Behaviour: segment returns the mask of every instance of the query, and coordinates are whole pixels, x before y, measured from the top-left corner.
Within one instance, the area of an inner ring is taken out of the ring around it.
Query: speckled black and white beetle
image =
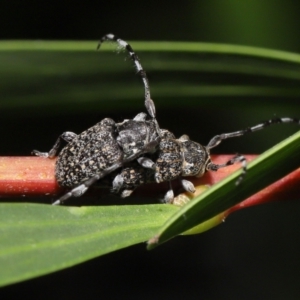
[[[33,151],[34,155],[52,158],[56,156],[62,140],[64,140],[68,143],[59,154],[56,163],[55,173],[59,186],[72,189],[53,204],[57,205],[73,196],[77,197],[82,195],[95,182],[119,168],[141,156],[143,153],[154,153],[160,142],[160,130],[155,117],[155,107],[153,102],[150,97],[150,91],[147,76],[141,65],[137,56],[132,49],[130,45],[112,35],[106,35],[99,42],[98,49],[103,41],[112,39],[117,41],[119,45],[126,48],[135,64],[139,74],[143,81],[145,89],[145,105],[150,118],[148,119],[146,113],[139,113],[136,117],[131,120],[125,120],[121,123],[115,123],[112,119],[106,118],[87,130],[78,135],[72,132],[64,132],[57,140],[52,149],[48,152]],[[139,186],[142,183],[138,181]]]
[[[184,135],[177,139],[172,133],[164,129],[160,129],[156,118],[154,101],[150,99],[150,90],[147,77],[137,56],[129,44],[112,34],[107,34],[99,41],[98,49],[103,41],[115,41],[121,47],[127,50],[135,65],[137,70],[143,81],[145,90],[145,104],[149,117],[144,113],[139,113],[135,118],[118,123],[108,118],[104,119],[92,127],[78,135],[71,132],[64,132],[58,139],[50,151],[46,152],[32,151],[35,155],[52,158],[57,154],[61,140],[65,140],[67,144],[58,155],[55,173],[58,184],[71,190],[52,204],[57,205],[73,196],[77,197],[82,195],[92,184],[109,174],[117,172],[112,183],[112,191],[118,193],[123,197],[129,196],[136,187],[150,181],[162,182],[166,181],[170,182],[170,188],[164,197],[165,202],[172,202],[174,195],[171,185],[172,180],[180,178],[183,188],[191,193],[195,191],[193,184],[182,177],[194,176],[199,177],[207,171],[214,171],[240,161],[243,166],[243,171],[237,182],[238,185],[246,171],[246,162],[243,156],[236,156],[223,164],[218,165],[213,163],[210,158],[210,150],[220,144],[223,140],[244,135],[264,128],[272,124],[294,122],[300,124],[299,119],[287,118],[280,118],[272,119],[257,125],[235,132],[218,135],[212,138],[206,147],[190,140],[188,136]]]

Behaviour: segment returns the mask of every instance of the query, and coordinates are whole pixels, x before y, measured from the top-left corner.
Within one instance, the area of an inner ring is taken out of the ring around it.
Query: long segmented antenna
[[[224,133],[216,136],[212,138],[206,147],[209,150],[219,145],[223,140],[231,138],[238,137],[261,130],[271,125],[285,123],[295,123],[300,125],[300,119],[296,118],[290,118],[287,117],[283,118],[275,118],[268,120],[264,122],[248,128],[241,130],[229,133]],[[240,184],[245,176],[247,171],[247,166],[246,159],[241,155],[237,155],[227,162],[223,164],[218,165],[211,162],[206,166],[206,170],[215,171],[219,169],[233,164],[239,161],[242,165],[242,173],[236,182],[236,186]]]
[[[206,148],[210,149],[215,147],[220,144],[223,140],[230,138],[232,138],[242,136],[248,133],[251,133],[256,131],[261,130],[271,125],[283,123],[296,123],[300,124],[300,119],[296,118],[290,118],[286,117],[284,118],[274,118],[254,126],[246,128],[246,129],[234,132],[217,135],[211,139]]]
[[[145,105],[149,113],[152,118],[155,118],[155,107],[150,95],[150,88],[148,79],[146,73],[143,68],[137,55],[133,50],[131,46],[125,41],[113,34],[105,34],[100,40],[97,47],[97,51],[101,46],[101,44],[105,41],[113,41],[117,43],[121,47],[128,51],[128,52],[136,67],[138,73],[141,77],[144,84],[145,92]]]

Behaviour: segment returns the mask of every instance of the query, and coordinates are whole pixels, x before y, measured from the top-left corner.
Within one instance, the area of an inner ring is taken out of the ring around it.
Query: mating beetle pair
[[[211,139],[207,146],[203,146],[196,142],[190,140],[186,134],[177,139],[172,133],[165,129],[161,129],[156,119],[155,106],[150,96],[150,91],[148,79],[138,57],[129,44],[112,34],[107,34],[99,41],[98,48],[105,41],[114,41],[128,52],[144,84],[145,94],[145,105],[148,115],[140,112],[135,118],[118,123],[108,118],[104,119],[92,127],[78,135],[72,132],[64,132],[58,139],[50,151],[46,152],[32,151],[39,156],[53,158],[58,152],[61,140],[65,140],[67,144],[58,155],[55,172],[56,178],[60,186],[71,189],[67,193],[53,203],[55,205],[60,204],[72,196],[78,197],[85,193],[92,184],[111,173],[118,172],[112,182],[112,191],[118,193],[123,197],[129,196],[136,187],[150,181],[163,182],[170,181],[170,187],[165,196],[164,200],[169,203],[173,201],[174,195],[171,184],[172,180],[180,178],[184,190],[194,193],[195,189],[193,184],[184,178],[190,176],[200,177],[207,171],[214,171],[240,161],[243,167],[243,171],[236,184],[241,181],[246,171],[246,162],[243,156],[236,156],[223,164],[218,165],[213,163],[210,158],[210,150],[226,139],[240,136],[263,129],[272,124],[294,122],[300,124],[299,119],[289,118],[280,118],[272,119],[257,125],[239,131],[217,135]]]

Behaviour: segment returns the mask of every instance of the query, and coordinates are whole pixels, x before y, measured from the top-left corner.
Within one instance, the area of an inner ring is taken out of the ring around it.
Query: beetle
[[[219,169],[238,162],[242,164],[242,173],[235,184],[239,185],[246,173],[246,159],[241,155],[237,155],[223,164],[214,164],[210,157],[210,150],[218,145],[224,140],[245,135],[265,128],[270,125],[281,123],[300,123],[299,118],[275,118],[251,127],[237,131],[214,136],[205,147],[200,144],[189,139],[188,135],[183,135],[177,139],[170,131],[160,128],[156,116],[155,105],[150,95],[149,81],[137,55],[129,44],[113,34],[107,34],[100,39],[97,50],[104,41],[113,41],[128,52],[135,65],[138,74],[143,81],[145,93],[145,106],[148,114],[141,112],[132,119],[127,119],[118,124],[110,118],[106,118],[78,135],[72,132],[63,132],[49,152],[32,151],[35,155],[52,158],[57,155],[62,139],[68,143],[61,151],[56,161],[55,174],[59,185],[71,189],[52,204],[60,204],[72,196],[77,197],[85,193],[91,185],[109,174],[115,174],[112,183],[112,192],[119,193],[123,197],[129,196],[135,188],[145,183],[153,181],[158,183],[167,181],[171,184],[164,198],[164,202],[171,203],[174,197],[171,181],[180,177],[183,188],[191,193],[195,191],[194,185],[184,177],[193,176],[200,177],[207,171],[215,171]]]

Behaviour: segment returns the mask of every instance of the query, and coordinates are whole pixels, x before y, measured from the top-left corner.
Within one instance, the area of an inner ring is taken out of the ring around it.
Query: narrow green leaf
[[[173,237],[211,218],[240,202],[296,169],[300,166],[300,130],[297,133],[276,145],[261,155],[249,164],[246,177],[240,185],[236,186],[235,183],[241,171],[236,172],[219,183],[213,186],[198,197],[189,203],[167,221],[164,225],[158,232],[149,242],[148,248],[151,249]]]
[[[134,78],[134,72],[128,63],[123,63],[127,55],[123,53],[116,55],[113,51],[117,46],[104,43],[100,50],[96,51],[97,41],[73,41],[69,42],[47,41],[0,41],[0,77],[1,101],[0,106],[2,110],[11,108],[15,110],[16,106],[29,108],[48,107],[42,112],[49,114],[60,113],[62,108],[69,109],[72,103],[72,111],[92,111],[96,108],[104,112],[136,106],[142,107],[143,90],[140,81]],[[145,69],[151,77],[151,87],[156,103],[160,103],[160,107],[172,105],[174,107],[182,105],[181,98],[204,97],[196,101],[203,109],[203,105],[212,106],[211,97],[234,97],[229,101],[235,101],[236,105],[241,105],[240,97],[244,96],[251,97],[259,96],[268,97],[299,97],[300,89],[296,83],[300,80],[300,55],[281,51],[233,45],[200,43],[156,42],[132,42],[132,46],[137,51]],[[194,78],[201,78],[205,76],[205,80],[185,80],[189,77]],[[278,84],[278,80],[286,79],[285,84]],[[253,81],[254,76],[261,76],[259,81]],[[249,101],[242,105],[252,107]],[[236,79],[233,75],[239,76],[238,85]],[[216,76],[206,76],[207,72]],[[221,81],[219,76],[225,76]],[[132,84],[127,84],[130,79]]]
[[[170,205],[111,206],[87,207],[54,207],[49,205],[27,204],[5,204],[0,204],[0,286],[2,286],[62,269],[101,255],[132,245],[146,241],[178,208]]]
[[[134,45],[134,49],[139,51],[154,52],[152,51],[169,52],[201,52],[210,53],[233,54],[249,56],[249,55],[263,58],[294,62],[295,63],[300,63],[300,54],[278,50],[231,44],[191,42],[177,42],[171,41],[167,42],[155,41],[150,42],[148,41],[134,41],[129,44]],[[0,41],[0,51],[70,51],[74,52],[83,51],[89,51],[92,49],[96,49],[97,45],[97,41],[36,41],[20,40],[16,41],[12,40]],[[100,50],[109,51],[116,46],[109,46],[113,43],[103,43]]]

